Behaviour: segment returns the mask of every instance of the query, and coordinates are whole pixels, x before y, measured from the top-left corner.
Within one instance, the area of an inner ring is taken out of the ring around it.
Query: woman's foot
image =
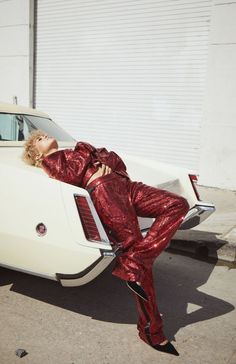
[[[146,334],[143,332],[139,331],[139,336],[145,343],[149,345],[154,349],[159,351],[164,352],[178,356],[179,356],[179,354],[173,345],[166,339],[160,343],[155,345],[150,342],[147,338]]]
[[[156,350],[163,352],[164,352],[178,356],[179,356],[179,354],[173,345],[167,340],[166,340],[160,344],[155,345],[151,346]]]

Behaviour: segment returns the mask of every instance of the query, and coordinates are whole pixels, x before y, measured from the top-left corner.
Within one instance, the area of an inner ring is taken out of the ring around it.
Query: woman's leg
[[[89,185],[95,188],[91,195],[95,207],[108,234],[112,233],[115,241],[119,242],[122,246],[123,252],[116,260],[116,265],[112,273],[123,280],[142,281],[145,273],[152,265],[155,259],[167,246],[183,220],[189,208],[189,205],[186,199],[171,192],[146,185],[141,182],[133,182],[114,173],[111,173],[95,180]],[[151,217],[156,218],[144,239],[143,239],[139,226],[137,216]]]
[[[130,198],[138,216],[147,217],[154,217],[155,219],[145,238],[137,241],[133,244],[127,247],[125,253],[118,258],[119,260],[118,264],[112,273],[121,277],[124,269],[128,270],[132,266],[132,262],[142,262],[145,268],[141,280],[142,286],[148,297],[147,302],[135,295],[136,302],[139,315],[138,328],[140,338],[150,345],[154,345],[162,343],[166,340],[163,330],[163,322],[157,306],[153,282],[152,268],[154,260],[167,246],[171,238],[174,234],[183,220],[189,208],[187,200],[180,196],[164,190],[145,185],[140,182],[130,182],[128,190]]]
[[[137,327],[139,334],[140,338],[147,343],[151,345],[154,345],[162,343],[167,340],[164,333],[163,328],[163,321],[157,306],[155,293],[153,279],[152,268],[149,268],[146,272],[143,280],[142,285],[148,297],[148,302],[145,301],[137,295],[134,294],[135,302],[136,300],[137,309],[139,316]]]
[[[131,202],[127,187],[127,180],[114,174],[110,176],[96,181],[101,183],[96,186],[96,182],[90,185],[96,187],[91,194],[91,197],[95,207],[108,234],[112,234],[115,242],[121,243],[126,250],[144,239],[141,234],[135,209]],[[148,296],[148,302],[144,302],[139,296],[133,293],[137,308],[139,318],[137,326],[139,331],[140,338],[151,345],[163,342],[166,339],[163,330],[163,323],[156,304],[156,300],[153,285],[152,268],[148,269],[140,262],[132,261],[127,257],[126,261],[119,262],[120,257],[118,257],[116,262],[119,272],[118,276],[126,280],[137,280],[143,277],[142,284],[144,289]],[[115,267],[113,271],[113,273],[117,268]],[[141,271],[146,273],[140,274]]]
[[[115,173],[111,173],[95,180],[87,187],[91,188],[95,187],[90,194],[97,212],[110,239],[112,241],[117,243],[124,249],[135,244],[143,239],[139,226],[138,220],[135,209],[131,202],[127,187],[127,178],[121,177]],[[142,262],[133,260],[128,257],[124,258],[121,267],[119,263],[119,256],[116,259],[116,265],[118,265],[119,274],[119,278],[126,280],[135,281],[139,280],[143,274],[145,268]]]
[[[141,274],[144,274],[144,271],[150,268],[156,258],[167,246],[183,220],[189,209],[189,205],[187,201],[184,197],[173,193],[166,190],[160,189],[146,185],[141,182],[137,182],[127,181],[127,187],[131,202],[138,216],[143,217],[149,217],[156,218],[145,237],[134,242],[134,241],[127,242],[124,248],[124,252],[118,259],[118,263],[113,273],[121,278],[123,277],[124,266],[127,271],[129,263],[132,268],[133,262],[141,263],[146,268],[140,271],[140,274],[137,280],[142,280]]]
[[[153,284],[152,269],[152,264],[155,259],[165,248],[186,214],[189,206],[186,200],[180,196],[171,193],[167,191],[148,186],[138,182],[133,182],[113,174],[101,180],[104,182],[97,185],[91,196],[97,211],[108,233],[111,231],[116,241],[122,244],[124,253],[117,258],[113,274],[124,280],[132,280],[141,281],[143,287],[148,297],[148,302],[144,301],[134,294],[139,315],[138,328],[140,337],[146,342],[152,345],[161,343],[166,339],[163,330],[163,323],[157,307]],[[138,224],[137,215],[156,218],[145,238],[142,237]]]

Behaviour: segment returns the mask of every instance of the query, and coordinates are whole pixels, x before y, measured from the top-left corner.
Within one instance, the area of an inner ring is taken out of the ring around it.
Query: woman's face
[[[46,134],[45,134],[37,137],[34,143],[36,148],[40,155],[45,155],[49,154],[52,149],[58,149],[58,144],[55,138],[50,137]]]

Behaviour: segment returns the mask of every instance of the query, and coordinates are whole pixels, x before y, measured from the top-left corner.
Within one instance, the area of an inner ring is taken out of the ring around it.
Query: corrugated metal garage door
[[[37,20],[35,90],[35,106],[51,115],[59,124],[65,128],[78,140],[87,141],[97,146],[104,146],[117,151],[121,150],[198,170],[200,131],[203,115],[203,101],[205,86],[211,1],[185,0],[99,0],[66,0],[39,0],[37,10]]]

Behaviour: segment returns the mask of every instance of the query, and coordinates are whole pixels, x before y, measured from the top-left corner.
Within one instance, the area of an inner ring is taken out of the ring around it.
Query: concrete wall
[[[29,107],[29,68],[30,64],[29,53],[29,22],[30,0],[5,0],[0,2],[0,81],[0,101],[13,103],[13,97],[17,95],[18,103]]]
[[[236,190],[236,88],[236,1],[222,0],[213,1],[211,24],[208,69],[208,78],[206,91],[204,119],[202,125],[202,130],[200,164],[200,168],[199,172],[200,176],[199,182],[204,185]]]

